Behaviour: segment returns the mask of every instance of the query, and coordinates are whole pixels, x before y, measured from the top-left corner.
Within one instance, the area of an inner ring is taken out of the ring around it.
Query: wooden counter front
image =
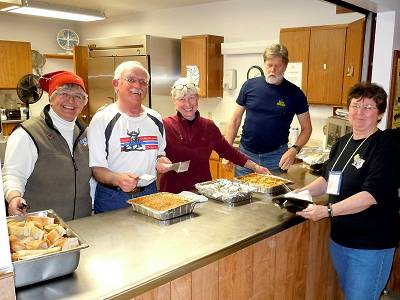
[[[148,292],[134,298],[135,300],[180,299],[202,300],[207,299],[223,300],[232,299],[250,299],[254,300],[275,299],[343,299],[339,288],[338,283],[328,252],[329,221],[325,219],[314,223],[307,221],[299,224],[218,260]]]

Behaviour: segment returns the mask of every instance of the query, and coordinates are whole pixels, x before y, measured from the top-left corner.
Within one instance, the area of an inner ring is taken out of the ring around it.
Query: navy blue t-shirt
[[[246,110],[246,114],[243,127],[241,141],[242,146],[247,150],[258,154],[270,152],[276,149],[280,146],[288,143],[288,138],[290,126],[295,114],[301,114],[308,111],[307,99],[301,89],[285,79],[278,85],[268,84],[264,76],[247,80],[243,85],[236,101],[238,105],[244,106]]]

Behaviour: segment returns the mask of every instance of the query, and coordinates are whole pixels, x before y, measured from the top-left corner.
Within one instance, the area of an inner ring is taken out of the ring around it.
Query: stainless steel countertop
[[[171,222],[162,222],[136,213],[130,208],[97,215],[72,221],[68,223],[91,247],[82,250],[78,268],[73,274],[50,281],[17,290],[17,299],[101,299],[110,298],[129,299],[141,293],[167,282],[260,240],[279,232],[303,221],[303,219],[276,207],[271,202],[271,197],[265,195],[257,194],[251,203],[236,207],[229,207],[220,202],[210,201],[196,205],[193,214]],[[298,165],[281,175],[295,181],[294,187],[302,186],[316,178]],[[325,197],[318,200],[325,201]]]

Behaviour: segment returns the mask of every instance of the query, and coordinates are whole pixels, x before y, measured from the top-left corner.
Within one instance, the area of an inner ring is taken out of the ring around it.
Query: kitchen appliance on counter
[[[327,148],[331,148],[339,138],[348,133],[352,132],[352,127],[350,123],[347,119],[332,116],[334,117],[328,117],[326,132],[327,130],[326,139],[327,139],[326,144]]]
[[[134,35],[134,36],[88,39],[89,56],[88,63],[88,82],[90,103],[89,108],[90,119],[100,107],[116,101],[116,96],[111,82],[113,78],[115,68],[122,62],[131,60],[138,61],[149,71],[151,77],[146,98],[143,103],[146,107],[152,107],[159,96],[169,96],[171,87],[174,81],[181,76],[181,69],[180,40],[176,39],[146,35]]]
[[[20,120],[21,118],[21,112],[19,108],[15,108],[17,109],[6,109],[5,112],[7,120]]]

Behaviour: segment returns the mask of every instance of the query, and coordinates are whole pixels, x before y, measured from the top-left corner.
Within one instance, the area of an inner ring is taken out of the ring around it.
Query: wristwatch
[[[295,149],[297,153],[299,153],[301,149],[300,146],[299,146],[295,144],[290,147]]]

